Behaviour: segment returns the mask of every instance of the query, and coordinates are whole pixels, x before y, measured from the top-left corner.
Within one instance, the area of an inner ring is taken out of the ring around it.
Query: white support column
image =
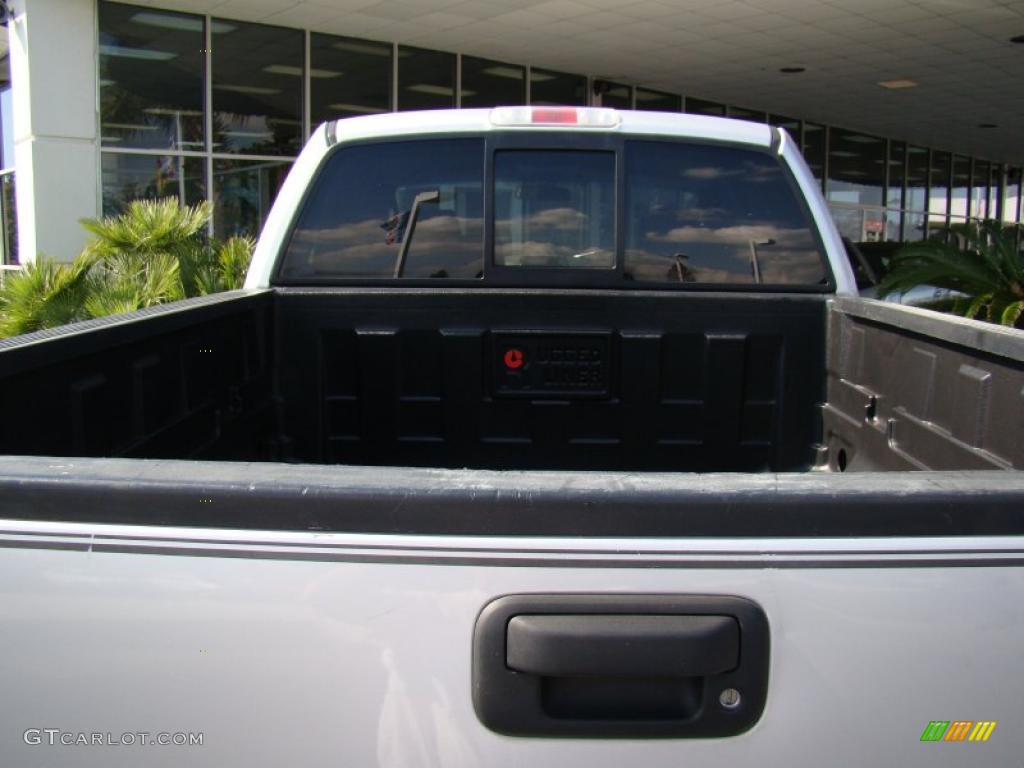
[[[97,110],[97,0],[14,0],[15,16],[8,25],[14,116],[15,160],[20,261],[33,261],[39,253],[67,262],[78,254],[87,239],[78,219],[99,215],[99,149]]]

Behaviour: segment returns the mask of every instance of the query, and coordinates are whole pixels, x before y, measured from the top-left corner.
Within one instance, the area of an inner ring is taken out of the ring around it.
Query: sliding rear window
[[[299,215],[279,277],[292,284],[368,279],[446,279],[468,281],[489,277],[495,284],[609,286],[790,288],[819,289],[828,284],[827,264],[797,189],[778,158],[766,151],[743,147],[617,138],[599,143],[568,140],[560,147],[549,135],[536,138],[545,148],[531,146],[520,138],[508,148],[501,136],[493,139],[490,191],[484,185],[488,154],[483,138],[448,138],[369,143],[338,148],[326,161]],[[485,198],[490,200],[491,221],[484,221]],[[487,228],[494,234],[488,249]]]
[[[767,285],[772,286],[813,286],[828,282],[826,263],[807,216],[780,162],[769,154],[744,148],[635,140],[626,144],[625,171],[625,278],[640,282]]]
[[[517,151],[498,151],[495,156],[495,227],[494,264],[508,267],[610,269],[615,266],[615,157],[614,152],[560,151]]]

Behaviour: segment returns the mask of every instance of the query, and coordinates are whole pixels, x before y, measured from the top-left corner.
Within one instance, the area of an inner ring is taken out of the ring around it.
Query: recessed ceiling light
[[[801,73],[806,71],[804,67],[796,66],[790,66],[788,67],[783,67],[779,69],[780,73],[790,74]]]
[[[146,113],[158,115],[185,116],[202,116],[203,112],[198,110],[176,109],[161,107],[153,107],[142,110]]]
[[[1017,35],[1017,36],[1010,38],[1010,42],[1020,44],[1024,44],[1024,35]]]
[[[275,64],[263,67],[263,71],[272,74],[301,77],[303,73],[302,67],[286,65]],[[311,78],[318,78],[327,79],[341,76],[344,72],[322,69],[310,68],[309,73]]]
[[[280,89],[255,86],[238,85],[228,84],[214,84],[212,89],[223,91],[239,93],[249,95],[273,95],[281,93]]]
[[[333,103],[328,105],[330,109],[339,111],[354,112],[362,114],[377,114],[387,112],[390,110],[383,108],[373,107],[350,103]]]
[[[406,86],[406,90],[424,94],[449,97],[454,95],[454,90],[450,87],[431,84],[421,84],[423,83]]]
[[[158,130],[159,126],[140,124],[120,123],[112,122],[103,123],[103,128],[112,128],[130,131],[151,131]]]
[[[520,80],[524,79],[524,69],[512,66],[492,66],[481,70],[482,73],[496,77],[500,77],[509,79]]]
[[[919,85],[917,82],[909,79],[895,79],[893,80],[881,81],[877,84],[883,88],[895,90],[913,88]]]
[[[984,129],[993,129],[999,127],[993,123],[981,123],[976,127]]]
[[[647,91],[637,88],[635,95],[636,101],[651,101],[669,98],[677,98],[672,94],[665,93],[654,91]]]
[[[133,15],[130,20],[135,23],[174,30],[200,32],[203,30],[203,22],[202,18],[155,12],[143,11]],[[211,31],[215,34],[234,31],[237,26],[223,22],[213,21],[211,25]]]
[[[100,46],[100,53],[103,55],[152,61],[167,61],[175,58],[179,55],[174,52],[170,52],[152,49],[146,49],[104,44]]]
[[[351,53],[383,57],[391,56],[392,50],[391,45],[385,44],[364,43],[356,41],[340,41],[332,44],[335,49]]]

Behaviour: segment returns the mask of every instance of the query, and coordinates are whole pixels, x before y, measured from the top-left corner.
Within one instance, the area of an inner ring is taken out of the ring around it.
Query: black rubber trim
[[[766,474],[515,472],[254,463],[24,457],[0,457],[0,519],[248,529],[456,535],[575,536],[650,538],[688,537],[786,538],[795,537],[988,536],[1024,535],[1024,473],[1000,471]]]

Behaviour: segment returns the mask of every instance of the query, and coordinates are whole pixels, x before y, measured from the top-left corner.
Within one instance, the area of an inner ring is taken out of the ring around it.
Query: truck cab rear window
[[[750,284],[808,286],[827,281],[825,261],[803,211],[778,160],[764,152],[739,148],[635,140],[626,144],[626,174],[625,277],[630,280],[666,283]]]
[[[281,272],[286,279],[321,278],[389,278],[396,277],[473,279],[483,276],[483,142],[479,138],[370,144],[339,149],[327,161],[298,219]]]
[[[548,270],[579,270],[579,285],[622,281],[680,287],[692,284],[752,287],[817,287],[828,283],[827,265],[806,213],[779,159],[761,149],[640,139],[596,149],[495,147],[489,191],[484,184],[488,156],[482,137],[379,142],[340,147],[328,157],[298,217],[279,276],[289,284],[354,279],[434,279],[473,280],[486,277],[491,264],[498,283],[521,278],[532,285],[543,284]],[[484,215],[487,193],[493,193],[493,249],[488,250]],[[616,176],[617,152],[622,154],[623,177]]]

